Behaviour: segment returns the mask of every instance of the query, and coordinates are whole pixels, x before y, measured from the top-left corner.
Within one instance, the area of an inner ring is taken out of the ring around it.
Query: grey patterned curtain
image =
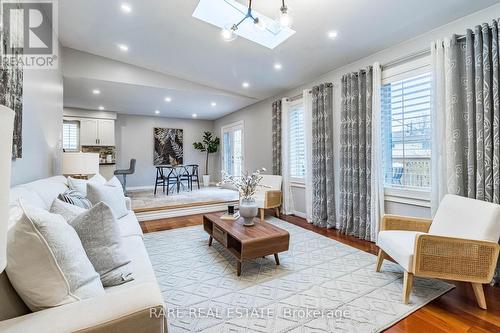
[[[343,233],[367,240],[371,237],[371,220],[370,216],[371,200],[371,146],[373,74],[372,66],[356,73],[350,73],[342,76],[341,134],[340,199],[341,200],[339,228]]]
[[[448,159],[448,179],[455,194],[495,203],[500,203],[500,132],[499,43],[498,21],[494,20],[491,26],[484,24],[467,31],[465,40],[458,40],[456,36],[452,38],[449,57],[451,81],[449,96],[446,98],[451,98],[450,109],[450,128],[448,132],[453,134],[452,145],[449,150],[451,154]],[[495,281],[500,282],[499,266],[497,266]]]
[[[273,171],[273,175],[282,175],[281,139],[281,130],[282,108],[282,104],[281,100],[279,100],[272,103],[272,137]]]
[[[321,227],[334,228],[336,220],[335,216],[334,177],[333,135],[333,87],[331,83],[327,83],[313,87],[312,92],[312,197],[312,216],[311,223]]]

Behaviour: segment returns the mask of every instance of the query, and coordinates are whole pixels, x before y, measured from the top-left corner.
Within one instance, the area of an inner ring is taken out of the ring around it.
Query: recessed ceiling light
[[[211,106],[213,107],[217,106],[217,103],[215,102],[211,102]]]
[[[247,88],[251,85],[247,82],[243,82],[242,85],[243,88]]]
[[[172,100],[172,98],[170,97],[166,97],[165,100],[165,102],[171,102]]]
[[[132,12],[132,7],[127,3],[122,3],[121,5],[121,9],[124,13],[128,14]]]
[[[100,110],[105,110],[104,105],[103,107],[102,105],[97,108]]]
[[[160,111],[159,110],[155,110],[154,113],[156,114],[160,114]]]
[[[117,46],[121,51],[126,52],[130,49],[129,48],[127,45],[123,44],[117,44]]]
[[[92,93],[95,95],[99,95],[101,93],[100,90],[96,89],[92,90]]]
[[[336,31],[329,31],[328,34],[327,34],[330,39],[334,39],[337,38],[338,34],[338,32]]]
[[[192,118],[197,118],[197,114],[195,113],[196,114],[192,114]]]
[[[274,65],[274,69],[277,70],[281,70],[282,68],[282,64],[280,63],[275,63]]]

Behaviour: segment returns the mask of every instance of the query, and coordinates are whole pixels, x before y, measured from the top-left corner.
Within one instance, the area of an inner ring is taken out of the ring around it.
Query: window
[[[384,184],[386,188],[403,190],[407,192],[430,192],[431,182],[431,113],[432,79],[427,57],[411,63],[392,68],[383,73],[382,96],[382,135],[384,174]]]
[[[304,106],[301,100],[300,103],[291,104],[289,110],[289,169],[291,180],[303,181],[305,174],[305,139],[304,116]]]
[[[64,121],[63,124],[63,149],[66,151],[78,151],[79,149],[79,122],[77,121]]]

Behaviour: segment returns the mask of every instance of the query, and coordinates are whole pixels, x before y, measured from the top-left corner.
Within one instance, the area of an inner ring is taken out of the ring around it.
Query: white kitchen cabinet
[[[80,121],[80,146],[115,146],[115,139],[114,120],[102,119],[86,119],[82,118]]]
[[[98,119],[80,119],[80,146],[98,146]]]
[[[114,120],[98,120],[98,142],[100,146],[114,146],[115,144],[115,124]]]

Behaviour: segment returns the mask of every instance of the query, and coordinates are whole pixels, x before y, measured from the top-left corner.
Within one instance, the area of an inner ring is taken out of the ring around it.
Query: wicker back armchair
[[[447,195],[442,201],[433,220],[386,215],[383,219],[377,242],[380,249],[376,269],[379,273],[384,259],[391,258],[404,268],[403,301],[406,305],[409,301],[414,276],[470,282],[473,288],[479,308],[486,309],[486,304],[482,284],[490,283],[494,274],[498,258],[500,247],[498,243],[500,235],[500,205],[453,195]]]

